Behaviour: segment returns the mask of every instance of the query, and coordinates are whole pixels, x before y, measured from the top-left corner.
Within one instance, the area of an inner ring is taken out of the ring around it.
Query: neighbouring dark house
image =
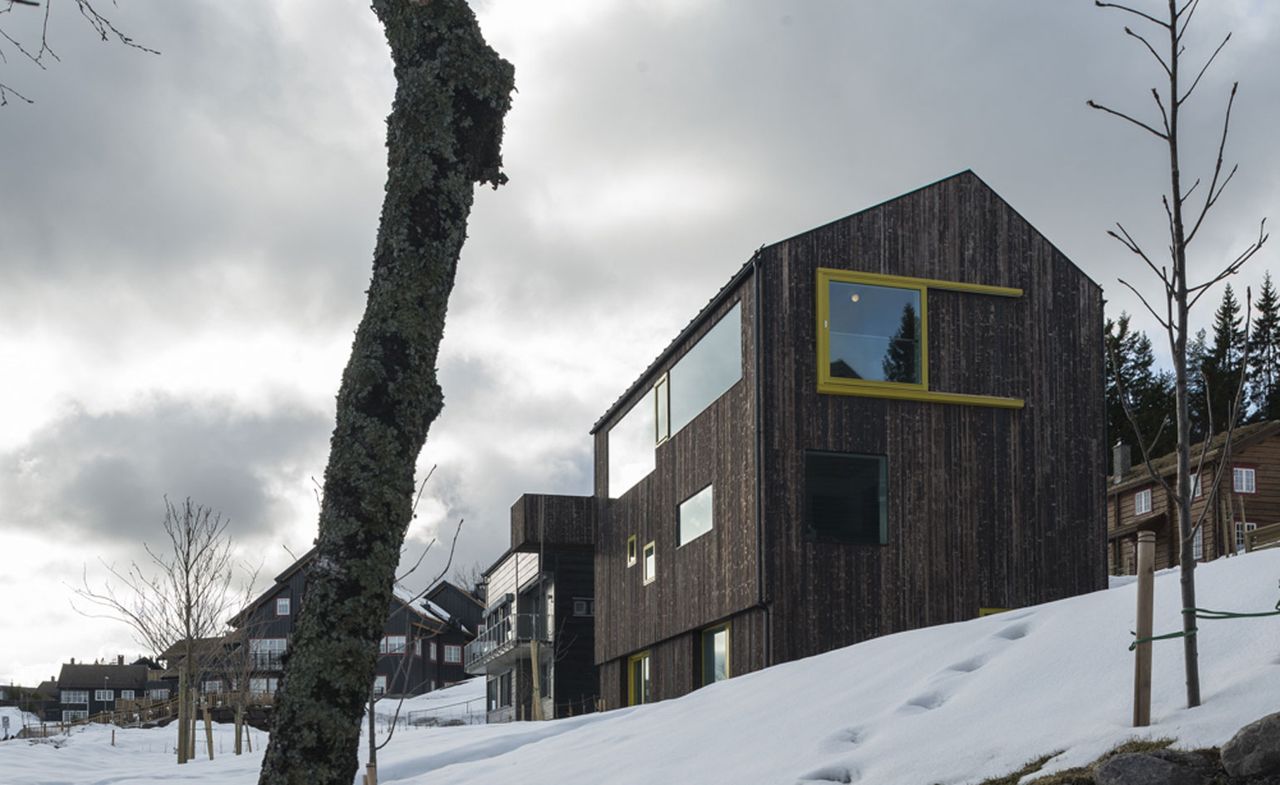
[[[1025,606],[1103,588],[1106,584],[1106,457],[1101,289],[974,173],[967,171],[855,214],[758,250],[595,424],[595,658],[605,707],[670,698],[718,680],[902,630],[976,617],[986,609]],[[490,614],[503,595],[524,596],[519,585],[490,595]],[[531,562],[521,580],[542,570]]]
[[[1193,445],[1190,456],[1192,473],[1192,521],[1204,521],[1193,534],[1192,553],[1196,561],[1207,561],[1255,548],[1280,542],[1280,421],[1268,421],[1236,427],[1227,453],[1226,433],[1213,437],[1201,463],[1202,442]],[[1151,474],[1152,469],[1174,489],[1176,485],[1176,452],[1153,458],[1150,470],[1140,456],[1133,456],[1129,447],[1119,443],[1114,450],[1116,474],[1109,478],[1107,493],[1108,564],[1111,575],[1135,575],[1137,532],[1148,529],[1156,534],[1155,569],[1163,569],[1180,564],[1180,546],[1172,497]]]
[[[487,602],[480,633],[465,651],[467,673],[485,676],[488,722],[557,718],[595,710],[598,685],[593,659],[595,628],[593,578],[593,547],[596,521],[595,498],[525,494],[511,508],[511,548],[484,572]]]
[[[378,659],[373,690],[378,695],[417,695],[467,678],[462,662],[463,647],[475,637],[474,621],[479,605],[456,617],[437,602],[433,607],[397,591],[390,602]],[[250,692],[259,695],[273,695],[278,689],[296,616],[305,593],[306,567],[315,556],[314,548],[275,578],[275,583],[231,620],[235,637],[248,647]],[[454,592],[437,586],[432,591],[451,605],[457,601]]]
[[[44,715],[46,719],[68,722],[87,718],[116,710],[117,701],[134,701],[144,697],[151,674],[147,664],[125,665],[121,656],[114,664],[78,664],[73,661],[62,665],[57,681],[58,699],[57,716]]]

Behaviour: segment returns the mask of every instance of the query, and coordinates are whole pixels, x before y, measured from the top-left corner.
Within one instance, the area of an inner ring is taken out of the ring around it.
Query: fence
[[[485,724],[486,720],[485,698],[481,697],[461,702],[420,710],[410,711],[406,716],[402,716],[398,723],[410,727],[429,727]]]

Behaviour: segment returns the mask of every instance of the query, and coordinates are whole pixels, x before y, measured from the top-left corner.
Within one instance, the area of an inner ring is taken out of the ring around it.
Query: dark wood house
[[[557,718],[595,710],[598,684],[594,662],[595,606],[593,584],[593,549],[595,530],[595,498],[525,494],[511,507],[511,548],[484,572],[487,602],[478,636],[465,650],[467,672],[486,677],[488,722]]]
[[[122,657],[114,663],[104,664],[77,663],[73,660],[61,666],[57,682],[58,697],[57,706],[44,715],[47,719],[69,722],[85,719],[114,711],[118,701],[133,701],[145,698],[150,674],[146,664],[124,664]]]
[[[379,695],[416,695],[467,679],[463,666],[463,648],[475,637],[474,610],[457,617],[438,604],[405,596],[398,590],[390,602],[380,646],[373,689]],[[313,548],[280,574],[269,588],[231,620],[237,645],[247,645],[250,659],[250,693],[270,695],[277,691],[284,671],[286,656],[297,613],[305,594],[307,566],[316,554]],[[450,585],[454,591],[433,587],[434,595],[454,598],[455,593],[466,593]]]
[[[595,656],[602,700],[610,707],[678,696],[713,681],[902,630],[970,618],[986,609],[1025,606],[1105,587],[1105,442],[1103,405],[1102,302],[1101,289],[976,175],[967,171],[757,251],[594,426],[597,511]]]
[[[1200,464],[1201,445],[1195,445],[1191,453],[1192,469],[1200,468],[1192,477],[1192,521],[1204,521],[1193,537],[1192,553],[1199,562],[1245,551],[1257,533],[1280,525],[1280,421],[1268,421],[1235,428],[1228,453],[1224,433],[1212,438]],[[1166,493],[1140,456],[1132,456],[1129,446],[1121,444],[1115,447],[1116,474],[1108,479],[1107,498],[1108,569],[1112,575],[1135,575],[1137,532],[1148,529],[1156,534],[1155,569],[1163,569],[1180,564],[1180,546],[1172,496]],[[1154,458],[1150,467],[1172,487],[1176,484],[1176,452]]]

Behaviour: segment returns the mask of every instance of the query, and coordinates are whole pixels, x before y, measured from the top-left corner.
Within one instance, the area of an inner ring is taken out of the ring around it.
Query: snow
[[[969,783],[1017,769],[1029,759],[1060,750],[1045,772],[1085,763],[1118,743],[1132,737],[1174,737],[1181,748],[1221,744],[1242,725],[1280,708],[1280,617],[1201,622],[1200,651],[1204,706],[1185,710],[1180,641],[1155,643],[1152,726],[1130,728],[1133,658],[1128,649],[1137,586],[1130,583],[1097,593],[974,620],[885,637],[712,685],[683,698],[630,709],[541,723],[431,728],[401,727],[380,755],[379,780],[386,785],[520,782],[524,785],[624,785],[659,782],[734,783]],[[262,747],[239,758],[226,754],[178,768],[165,752],[173,731],[118,731],[116,748],[109,747],[109,729],[93,728],[73,735],[61,749],[18,742],[0,743],[0,783],[139,785],[156,781],[240,785],[255,783]],[[1200,606],[1240,611],[1271,611],[1280,597],[1280,549],[1210,562],[1197,569]],[[1156,576],[1156,632],[1179,628],[1179,575],[1171,570]],[[480,679],[407,702],[406,706],[442,708],[465,694],[479,699]],[[220,745],[230,749],[229,731],[219,728]]]
[[[16,735],[24,726],[40,726],[40,721],[37,715],[25,712],[16,707],[6,706],[0,706],[0,718],[8,720],[6,729],[2,719],[0,719],[0,739],[6,731],[10,735]]]

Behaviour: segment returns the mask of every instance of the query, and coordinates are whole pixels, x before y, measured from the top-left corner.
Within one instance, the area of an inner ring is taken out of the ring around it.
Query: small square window
[[[1140,515],[1150,513],[1152,509],[1151,491],[1149,488],[1137,492],[1134,496],[1134,515]]]
[[[290,598],[286,597],[276,598],[276,616],[289,616],[291,607]]]
[[[805,453],[804,519],[808,530],[822,540],[834,540],[859,545],[882,545],[887,543],[887,457],[881,456],[810,451]]]
[[[594,616],[594,600],[591,598],[574,598],[574,616]]]
[[[1252,468],[1245,468],[1237,467],[1233,469],[1233,488],[1236,493],[1256,493],[1256,471]]]
[[[462,663],[462,647],[458,645],[444,644],[444,661],[447,663]]]
[[[635,535],[631,535],[627,541],[627,566],[630,567],[634,566],[637,562],[637,539]]]
[[[650,542],[644,546],[644,570],[643,583],[648,584],[654,581],[656,576],[656,546],[655,542]]]

